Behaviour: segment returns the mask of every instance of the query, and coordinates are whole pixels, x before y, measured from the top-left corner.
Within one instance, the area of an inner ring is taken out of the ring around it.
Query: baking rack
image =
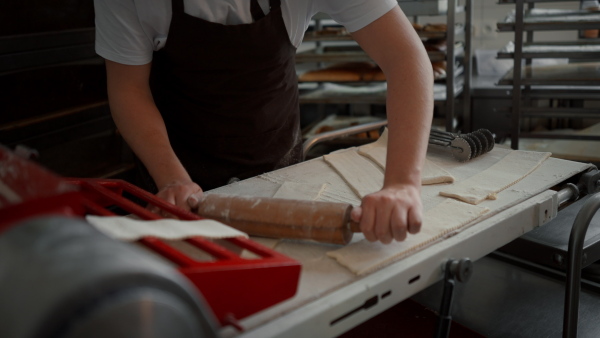
[[[596,118],[600,116],[598,109],[585,107],[584,101],[598,100],[597,94],[600,84],[600,74],[597,70],[600,58],[600,44],[598,39],[566,41],[534,41],[534,32],[539,31],[574,31],[600,28],[600,13],[582,10],[571,10],[535,8],[537,3],[556,2],[556,0],[500,0],[499,4],[512,4],[515,8],[503,22],[496,23],[499,32],[514,32],[514,43],[510,44],[498,53],[498,58],[515,60],[513,69],[498,81],[498,85],[512,85],[511,94],[512,98],[510,134],[512,149],[519,149],[519,138],[569,139],[598,141],[600,137],[581,133],[561,134],[521,132],[521,122],[523,118],[538,118],[551,119],[560,118],[575,119]],[[556,58],[569,58],[570,65],[540,66],[533,65],[533,59]],[[548,106],[540,107],[535,104],[540,100],[549,100]],[[557,106],[553,106],[554,99]]]

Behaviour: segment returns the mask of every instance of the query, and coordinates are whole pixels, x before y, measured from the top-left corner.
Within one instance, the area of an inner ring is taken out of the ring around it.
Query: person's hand
[[[203,196],[203,192],[199,185],[190,180],[184,180],[180,181],[174,181],[167,184],[160,188],[160,189],[156,196],[164,200],[188,211],[198,208],[199,203]],[[158,208],[151,207],[150,210],[157,214]],[[166,214],[161,216],[169,217]]]
[[[367,240],[373,242],[378,240],[385,244],[392,242],[392,240],[401,241],[406,239],[407,233],[414,234],[418,233],[421,229],[422,217],[422,206],[420,196],[420,187],[416,187],[412,185],[402,185],[402,184],[383,188],[382,190],[365,196],[360,207],[356,207],[352,210],[351,217],[355,222],[359,222],[361,230]]]

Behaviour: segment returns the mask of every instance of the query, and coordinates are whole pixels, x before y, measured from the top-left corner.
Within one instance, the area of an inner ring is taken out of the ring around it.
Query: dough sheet
[[[375,142],[362,146],[358,148],[358,153],[368,158],[385,170],[386,164],[388,136],[387,127],[379,139]],[[427,185],[445,183],[450,183],[454,182],[454,177],[448,172],[433,162],[426,158],[424,164],[421,176],[421,185]]]
[[[355,147],[345,150],[339,151],[323,156],[324,160],[334,168],[347,183],[354,192],[361,198],[369,194],[379,190],[383,187],[384,175],[383,171],[366,158],[358,154]]]
[[[374,162],[384,169],[386,164],[387,147],[388,139],[388,130],[386,127],[384,131],[380,136],[377,141],[358,147],[358,153],[362,155],[367,157]]]
[[[532,172],[542,164],[552,154],[547,152],[535,152],[514,150],[492,166],[463,181],[456,183],[441,190],[439,195],[455,198],[471,204],[478,204],[487,199],[495,200],[498,193],[513,185],[521,180]]]
[[[198,236],[215,239],[237,237],[241,236],[246,238],[249,236],[244,233],[219,222],[212,220],[203,220],[187,221],[171,219],[149,220],[139,220],[126,217],[104,217],[88,215],[86,221],[108,236],[119,240],[134,241],[146,236],[150,236],[165,239],[180,239]]]
[[[342,265],[346,267],[356,274],[361,275],[378,269],[445,238],[461,230],[475,221],[490,210],[488,208],[471,205],[450,199],[445,199],[444,201],[426,212],[423,217],[423,223],[421,231],[414,235],[409,234],[406,240],[402,242],[393,242],[387,245],[379,242],[369,242],[365,239],[351,244],[340,249],[328,252],[327,255],[334,258]]]
[[[321,184],[299,183],[294,182],[290,181],[284,181],[273,196],[275,198],[287,199],[304,200],[317,200],[326,188],[327,184]]]

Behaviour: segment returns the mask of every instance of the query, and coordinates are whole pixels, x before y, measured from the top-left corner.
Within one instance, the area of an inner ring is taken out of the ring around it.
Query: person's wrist
[[[193,183],[193,182],[189,176],[190,175],[186,175],[182,176],[177,176],[163,177],[159,179],[156,180],[156,182],[158,190],[161,190],[166,188],[170,186],[183,185],[185,185]]]
[[[396,188],[405,187],[414,187],[420,189],[421,183],[421,177],[420,173],[412,173],[414,174],[396,175],[392,176],[386,175],[384,182],[384,188],[389,188],[398,187]]]

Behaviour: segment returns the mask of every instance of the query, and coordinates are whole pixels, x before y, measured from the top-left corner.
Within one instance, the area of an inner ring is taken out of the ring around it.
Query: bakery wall
[[[35,161],[62,176],[127,178],[134,168],[131,154],[118,133],[112,120],[107,102],[106,77],[103,59],[97,56],[94,49],[94,12],[93,1],[67,0],[1,0],[0,5],[0,144],[12,148],[24,146],[37,151],[38,155]]]

